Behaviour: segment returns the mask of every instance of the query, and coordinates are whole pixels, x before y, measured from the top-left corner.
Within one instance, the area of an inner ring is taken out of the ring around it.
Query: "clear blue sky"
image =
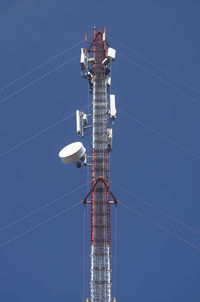
[[[113,47],[117,49],[118,55],[112,71],[112,92],[116,94],[117,106],[132,116],[132,120],[119,111],[114,130],[114,146],[111,158],[111,180],[163,211],[200,231],[199,217],[200,207],[200,143],[199,139],[200,119],[200,93],[175,80],[113,41],[108,39]],[[110,35],[198,90],[200,90],[199,52],[200,2],[196,0],[171,1],[155,0],[120,1],[12,0],[0,0],[0,34],[1,44],[0,67],[0,88],[84,38],[84,34],[91,31],[94,24],[99,28],[106,27]],[[87,182],[87,170],[77,170],[73,165],[65,166],[60,163],[57,153],[63,146],[78,139],[75,134],[75,119],[71,118],[4,155],[5,151],[60,120],[87,104],[87,83],[81,78],[78,59],[5,100],[9,96],[64,62],[80,53],[80,45],[4,90],[0,91],[0,123],[0,175],[1,179],[0,202],[0,228]],[[200,272],[200,251],[172,234],[175,234],[200,248],[200,235],[179,224],[122,191],[113,185],[112,191],[122,202],[172,232],[168,233],[120,206],[119,213],[117,295],[118,301],[157,302],[200,302],[199,276]],[[82,205],[0,248],[0,302],[47,302],[83,301],[83,210]],[[86,187],[0,232],[0,245],[81,200],[86,192]],[[127,62],[120,54],[138,65]],[[145,72],[141,66],[152,73]],[[87,232],[89,238],[89,222]]]

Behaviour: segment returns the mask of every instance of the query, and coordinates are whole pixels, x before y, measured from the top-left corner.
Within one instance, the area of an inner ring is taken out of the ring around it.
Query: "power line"
[[[110,182],[120,189],[140,201],[144,204],[148,206],[162,214],[170,219],[174,221],[180,225],[191,231],[192,231],[197,234],[200,234],[200,231],[199,231],[185,223],[181,221],[175,217],[174,217],[170,215],[169,214],[148,202],[139,196],[131,192],[126,189],[124,189],[121,185],[117,184],[112,181]]]
[[[131,115],[120,109],[119,110],[119,111],[136,122],[136,123],[145,128],[149,130],[160,137],[172,144],[174,145],[183,151],[189,154],[195,158],[199,160],[200,158],[200,156],[197,154],[193,152],[181,145],[177,143],[168,137],[157,130],[153,128],[145,123],[137,119]]]
[[[23,216],[4,226],[0,228],[0,232],[9,228],[19,222],[31,216],[48,207],[53,204],[59,200],[63,199],[64,197],[68,196],[82,188],[88,184],[86,183],[76,188],[70,192],[68,192],[49,202],[45,204],[39,208],[30,212]]]
[[[0,104],[1,104],[9,99],[14,96],[18,94],[27,88],[38,82],[42,79],[58,70],[62,67],[70,63],[76,59],[79,55],[74,56],[72,59],[71,59],[67,61],[62,64],[58,65],[57,67],[52,69],[48,72],[46,73],[42,76],[30,82],[30,83],[19,89],[14,92],[6,97],[0,100]]]
[[[10,82],[1,88],[0,87],[0,92],[4,90],[17,82],[22,79],[26,77],[36,71],[42,67],[46,65],[52,61],[66,53],[77,46],[83,42],[83,40],[80,41],[74,44],[70,47],[65,49],[56,55],[45,61],[41,64],[40,64],[34,68],[20,76],[14,80]]]
[[[19,143],[8,149],[0,154],[0,158],[4,156],[10,152],[13,151],[23,145],[27,143],[33,139],[39,136],[55,127],[62,123],[73,116],[75,114],[73,113],[72,113],[66,117],[61,119],[55,123],[42,130],[35,134],[31,136],[25,140]],[[81,109],[83,109],[88,106],[85,106]]]
[[[169,234],[184,242],[188,245],[199,251],[200,251],[200,247],[199,247],[191,242],[178,235],[170,230],[162,226],[153,220],[147,217],[143,214],[142,213],[131,208],[124,203],[120,202],[120,206],[121,205],[132,212],[139,217],[144,219],[154,225],[161,230],[168,233]]]
[[[16,236],[6,241],[1,244],[0,243],[0,248],[1,248],[16,240],[21,237],[29,233],[45,224],[53,220],[58,217],[67,212],[73,208],[77,206],[83,202],[79,202],[66,209],[53,216],[51,216],[51,217],[36,225],[30,228],[24,232],[19,234]]]
[[[132,60],[131,60],[125,56],[121,54],[118,55],[120,56],[132,64],[133,64],[140,69],[151,75],[151,76],[165,84],[167,86],[171,88],[175,91],[180,93],[181,94],[186,98],[194,102],[195,103],[200,104],[200,101],[197,100],[193,98],[189,95],[173,85],[160,77],[156,75],[151,71],[137,63]]]
[[[149,59],[143,55],[140,54],[134,50],[122,43],[118,40],[110,36],[109,35],[110,39],[111,39],[116,42],[120,45],[126,49],[130,51],[136,56],[141,59],[145,61],[162,72],[174,79],[181,84],[182,84],[186,87],[191,89],[192,90],[196,93],[200,95],[200,91],[195,88],[192,86],[188,84],[181,79],[169,72],[165,70],[165,69],[154,63]]]

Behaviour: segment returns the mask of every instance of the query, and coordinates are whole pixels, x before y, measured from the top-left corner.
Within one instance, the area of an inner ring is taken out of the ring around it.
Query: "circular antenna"
[[[67,164],[68,163],[72,163],[76,162],[81,159],[84,155],[86,151],[86,150],[81,142],[76,142],[72,143],[63,148],[59,153],[59,156],[63,162],[63,163]]]

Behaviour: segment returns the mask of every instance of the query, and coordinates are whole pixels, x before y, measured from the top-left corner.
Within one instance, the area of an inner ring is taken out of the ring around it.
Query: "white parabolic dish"
[[[86,151],[86,150],[81,142],[75,142],[73,143],[72,143],[63,148],[59,153],[59,156],[63,162],[64,163],[72,163],[76,162],[82,158]]]

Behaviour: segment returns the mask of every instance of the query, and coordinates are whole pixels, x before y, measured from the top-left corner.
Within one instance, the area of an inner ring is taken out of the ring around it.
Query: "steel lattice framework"
[[[110,141],[108,127],[111,119],[109,114],[108,101],[109,88],[108,83],[108,75],[110,71],[109,67],[111,62],[108,59],[108,44],[105,38],[105,30],[99,31],[94,30],[91,42],[89,35],[90,47],[84,49],[84,53],[91,64],[87,65],[86,72],[84,69],[84,76],[89,80],[90,90],[92,97],[92,105],[93,109],[92,118],[92,158],[91,181],[91,190],[85,198],[84,203],[91,203],[91,268],[90,291],[90,302],[111,302],[112,298],[111,288],[112,286],[111,277],[112,273],[111,266],[111,235],[110,212],[110,203],[117,204],[116,197],[110,192],[109,173],[109,156],[110,148],[109,139]],[[92,200],[87,200],[90,195]],[[112,195],[112,201],[109,200]]]

